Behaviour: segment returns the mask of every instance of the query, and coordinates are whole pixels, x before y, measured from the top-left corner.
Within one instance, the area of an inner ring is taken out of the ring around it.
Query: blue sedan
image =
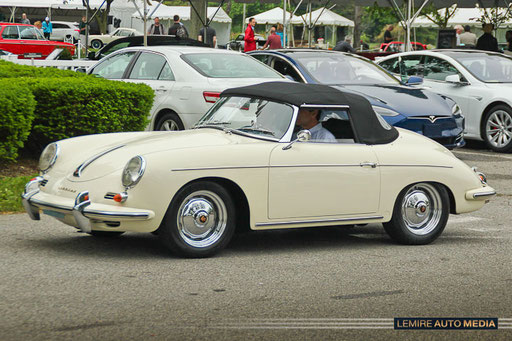
[[[464,123],[464,118],[458,105],[451,99],[426,90],[415,88],[401,82],[386,71],[369,60],[352,54],[322,50],[312,50],[289,49],[281,50],[252,51],[247,54],[270,66],[285,76],[298,82],[329,85],[365,96],[371,103],[375,111],[379,114],[389,123],[397,127],[405,128],[424,135],[451,149],[465,145],[463,137]],[[409,83],[422,80],[412,78]]]

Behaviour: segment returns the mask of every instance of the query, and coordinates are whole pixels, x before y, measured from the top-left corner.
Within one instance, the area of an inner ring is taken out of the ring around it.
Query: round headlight
[[[57,159],[59,152],[59,147],[57,143],[50,143],[43,151],[40,157],[39,162],[39,169],[43,172],[44,172],[50,169],[55,163]]]
[[[142,177],[144,173],[145,167],[145,159],[141,156],[136,156],[129,160],[124,169],[122,175],[122,183],[124,187],[129,188],[133,187],[139,182]]]

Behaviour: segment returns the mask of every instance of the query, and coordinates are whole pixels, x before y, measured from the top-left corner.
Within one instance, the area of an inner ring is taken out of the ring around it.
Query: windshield
[[[279,73],[251,57],[242,54],[232,53],[213,53],[207,54],[205,53],[183,54],[182,58],[204,76],[214,78],[269,78],[282,79]]]
[[[32,26],[19,26],[20,35],[20,39],[41,40],[45,40],[40,31],[36,28]]]
[[[508,83],[512,82],[512,60],[511,58],[496,54],[489,54],[484,52],[480,53],[449,53],[448,55],[455,59],[477,78],[483,82],[498,83]]]
[[[319,83],[326,84],[392,84],[394,85],[399,84],[399,81],[376,65],[369,61],[355,57],[350,57],[342,54],[332,53],[315,54],[309,53],[305,53],[294,57]]]
[[[292,106],[288,105],[261,99],[242,97],[221,97],[205,116],[196,124],[195,128],[208,127],[212,127],[231,130],[273,139],[279,140],[284,136],[288,129],[293,116],[294,111]]]

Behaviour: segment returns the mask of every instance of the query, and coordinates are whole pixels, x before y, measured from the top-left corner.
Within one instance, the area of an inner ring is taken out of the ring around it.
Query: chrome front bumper
[[[40,209],[60,214],[64,217],[73,217],[77,227],[84,232],[91,232],[93,223],[132,221],[141,221],[153,219],[154,215],[154,211],[124,207],[101,204],[92,203],[89,197],[89,191],[84,191],[79,193],[73,203],[72,199],[59,197],[45,193],[40,192],[39,188],[39,184],[43,181],[43,177],[36,177],[25,186],[25,191],[21,196],[23,205],[30,218],[34,220],[40,220]]]

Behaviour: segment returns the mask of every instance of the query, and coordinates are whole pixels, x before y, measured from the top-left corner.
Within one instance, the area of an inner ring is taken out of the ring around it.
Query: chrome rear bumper
[[[84,232],[91,232],[93,223],[109,222],[136,221],[151,220],[154,216],[154,212],[149,210],[145,210],[126,207],[92,203],[89,197],[89,191],[84,191],[79,193],[74,201],[67,198],[62,198],[45,193],[41,193],[39,189],[39,183],[43,180],[41,176],[29,181],[25,187],[25,191],[22,195],[22,202],[25,209],[30,218],[34,220],[40,220],[40,209],[58,213],[65,217],[72,217],[78,228]]]

